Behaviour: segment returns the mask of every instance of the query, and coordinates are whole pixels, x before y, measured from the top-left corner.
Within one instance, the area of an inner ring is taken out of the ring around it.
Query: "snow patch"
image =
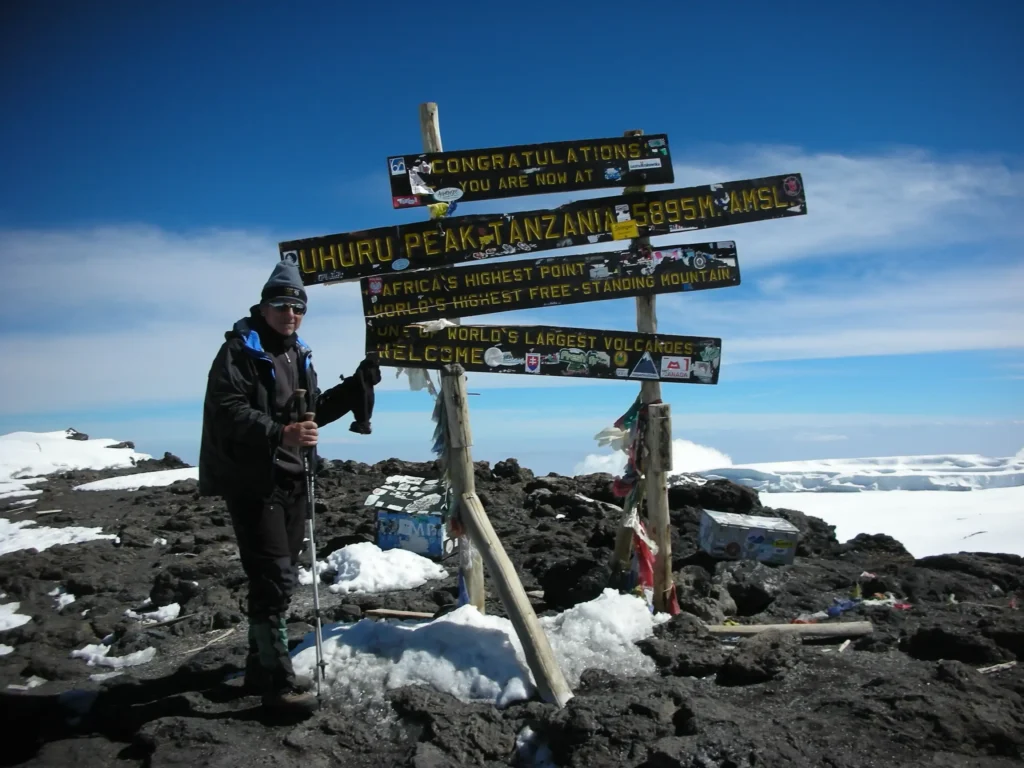
[[[59,613],[65,606],[75,602],[76,596],[67,592],[63,586],[59,586],[50,591],[48,595],[56,598],[56,609]]]
[[[521,644],[509,619],[480,613],[466,604],[431,622],[418,622],[363,619],[355,624],[336,624],[323,628],[323,645],[328,693],[359,703],[381,703],[385,691],[409,684],[428,685],[466,701],[488,701],[500,707],[532,697],[536,685],[527,667]],[[653,662],[636,648],[635,641],[650,635],[655,625],[670,618],[653,616],[642,599],[607,589],[597,599],[576,606],[559,615],[539,619],[569,685],[576,685],[583,670],[596,665],[616,675],[647,675],[655,670]],[[294,655],[295,668],[311,675],[316,665],[315,641],[309,635]]]
[[[884,533],[900,541],[913,556],[920,557],[960,552],[988,552],[1024,555],[1024,486],[1009,488],[997,488],[966,493],[951,493],[943,491],[897,491],[846,493],[760,493],[760,500],[766,507],[798,510],[821,519],[836,527],[836,538],[844,542],[862,533]]]
[[[38,526],[34,520],[26,520],[13,522],[5,518],[0,518],[0,555],[22,550],[34,550],[40,552],[55,546],[104,539],[115,539],[116,535],[102,533],[102,528],[70,527],[55,528]]]
[[[0,644],[0,656],[8,655],[14,651],[14,648],[5,644]]]
[[[332,553],[317,568],[318,573],[322,570],[336,572],[334,583],[327,588],[334,593],[372,593],[412,589],[419,587],[431,580],[447,578],[448,574],[444,567],[416,553],[398,549],[384,551],[370,541],[347,546]],[[299,576],[312,584],[310,572]]]
[[[10,630],[28,623],[32,617],[22,614],[18,614],[17,611],[20,606],[20,602],[14,602],[12,603],[0,604],[0,631]]]
[[[71,651],[70,657],[84,659],[89,666],[105,666],[120,669],[126,667],[143,665],[150,662],[156,656],[156,650],[153,646],[121,657],[109,657],[110,646],[100,644],[90,644],[81,649]]]
[[[139,473],[94,481],[74,486],[73,491],[135,491],[145,487],[164,487],[180,481],[189,480],[198,480],[198,467],[192,467]]]
[[[14,432],[0,436],[0,482],[19,480],[37,481],[50,474],[76,470],[96,470],[130,468],[139,462],[153,457],[127,449],[110,447],[120,442],[109,439],[69,440],[72,430],[41,433],[33,432]]]
[[[180,604],[176,603],[172,603],[149,612],[138,613],[130,609],[125,610],[124,615],[128,618],[138,620],[145,624],[156,623],[170,620],[176,618],[180,615]]]
[[[1015,457],[994,458],[971,454],[877,457],[853,459],[832,459],[722,466],[706,468],[700,472],[706,479],[724,478],[763,492],[807,492],[916,491],[966,491],[1024,486],[1024,458],[1020,453]]]

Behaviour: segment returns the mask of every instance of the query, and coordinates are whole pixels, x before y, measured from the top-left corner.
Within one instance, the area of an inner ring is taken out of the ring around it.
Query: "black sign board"
[[[396,209],[422,206],[434,203],[493,199],[601,188],[661,184],[675,181],[666,134],[583,140],[397,156],[387,158],[393,205]]]
[[[740,285],[740,275],[735,242],[719,242],[655,247],[638,245],[628,250],[586,255],[562,256],[502,263],[488,263],[401,274],[382,275],[361,279],[361,287],[364,315],[383,321],[406,323],[449,317],[464,317],[489,313],[665,293],[712,289]]]
[[[432,333],[417,326],[381,324],[367,320],[366,353],[375,353],[382,366],[439,369],[450,363],[460,363],[467,372],[482,372],[612,379],[635,382],[639,380],[717,385],[721,351],[721,339],[605,330],[541,326],[450,325]]]
[[[785,175],[649,192],[624,194],[572,202],[557,208],[504,214],[483,214],[453,217],[283,242],[279,244],[281,258],[297,262],[305,285],[346,281],[372,275],[429,269],[467,261],[648,236],[654,236],[807,214],[801,174]]]

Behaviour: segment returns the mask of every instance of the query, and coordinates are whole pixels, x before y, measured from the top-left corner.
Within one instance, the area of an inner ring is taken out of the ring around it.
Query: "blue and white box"
[[[377,508],[376,533],[376,543],[382,550],[403,549],[427,557],[440,559],[444,553],[444,543],[447,533],[443,520],[447,504],[446,497],[438,481],[412,476],[397,475],[388,477],[382,486],[375,489],[365,502],[365,506]]]
[[[713,557],[725,560],[752,560],[770,564],[786,565],[793,563],[800,535],[796,527],[782,518],[730,513],[704,509],[701,518],[699,536],[699,547]]]

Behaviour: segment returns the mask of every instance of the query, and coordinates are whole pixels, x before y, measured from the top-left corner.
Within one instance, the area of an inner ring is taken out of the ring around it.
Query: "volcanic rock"
[[[238,685],[247,649],[246,582],[223,501],[198,497],[195,480],[136,491],[74,491],[83,482],[181,466],[180,459],[168,454],[123,470],[59,472],[41,485],[40,503],[60,509],[44,525],[94,526],[120,537],[0,556],[0,589],[31,621],[0,634],[10,652],[0,656],[0,719],[6,726],[5,764],[98,766],[275,765],[415,766],[518,765],[517,742],[528,729],[562,767],[761,766],[1010,766],[1024,759],[1024,663],[982,674],[977,669],[1024,658],[1024,559],[1010,555],[965,552],[915,559],[893,538],[872,533],[839,543],[832,526],[797,510],[765,508],[755,491],[729,482],[692,477],[669,490],[674,575],[680,612],[635,643],[651,673],[619,678],[595,664],[583,672],[565,709],[534,700],[505,707],[463,702],[427,686],[390,689],[382,705],[332,699],[307,722],[281,722],[261,713],[257,699],[240,694]],[[539,616],[550,615],[593,599],[606,587],[622,507],[609,474],[538,476],[509,458],[473,466],[478,495]],[[374,513],[363,501],[392,474],[437,478],[439,463],[390,460],[375,464],[322,459],[317,469],[318,557],[374,537]],[[792,566],[717,561],[698,549],[697,534],[703,509],[783,517],[800,529],[800,546]],[[320,589],[323,617],[329,621],[359,622],[374,607],[442,614],[457,604],[456,564],[447,560],[449,578],[403,592],[345,595]],[[870,621],[873,632],[850,642],[806,640],[772,630],[742,639],[708,631],[708,624],[784,624],[834,606],[848,606],[834,621]],[[71,652],[106,642],[111,658],[155,648],[152,662],[120,669],[71,657]],[[309,634],[313,621],[312,590],[300,587],[287,620],[292,647]],[[125,610],[149,611],[178,602],[179,619],[158,628],[126,615]],[[491,578],[486,578],[488,615],[506,615]],[[55,600],[60,593],[76,597],[58,612]],[[848,603],[855,596],[877,603]]]

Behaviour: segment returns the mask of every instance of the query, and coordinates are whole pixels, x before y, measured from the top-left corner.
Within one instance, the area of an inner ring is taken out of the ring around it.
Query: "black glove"
[[[374,386],[381,382],[381,374],[379,364],[375,355],[370,355],[361,361],[351,379],[355,379],[355,389],[352,401],[352,410],[355,421],[350,425],[349,430],[356,433],[365,434],[371,434],[370,422],[375,404]]]

